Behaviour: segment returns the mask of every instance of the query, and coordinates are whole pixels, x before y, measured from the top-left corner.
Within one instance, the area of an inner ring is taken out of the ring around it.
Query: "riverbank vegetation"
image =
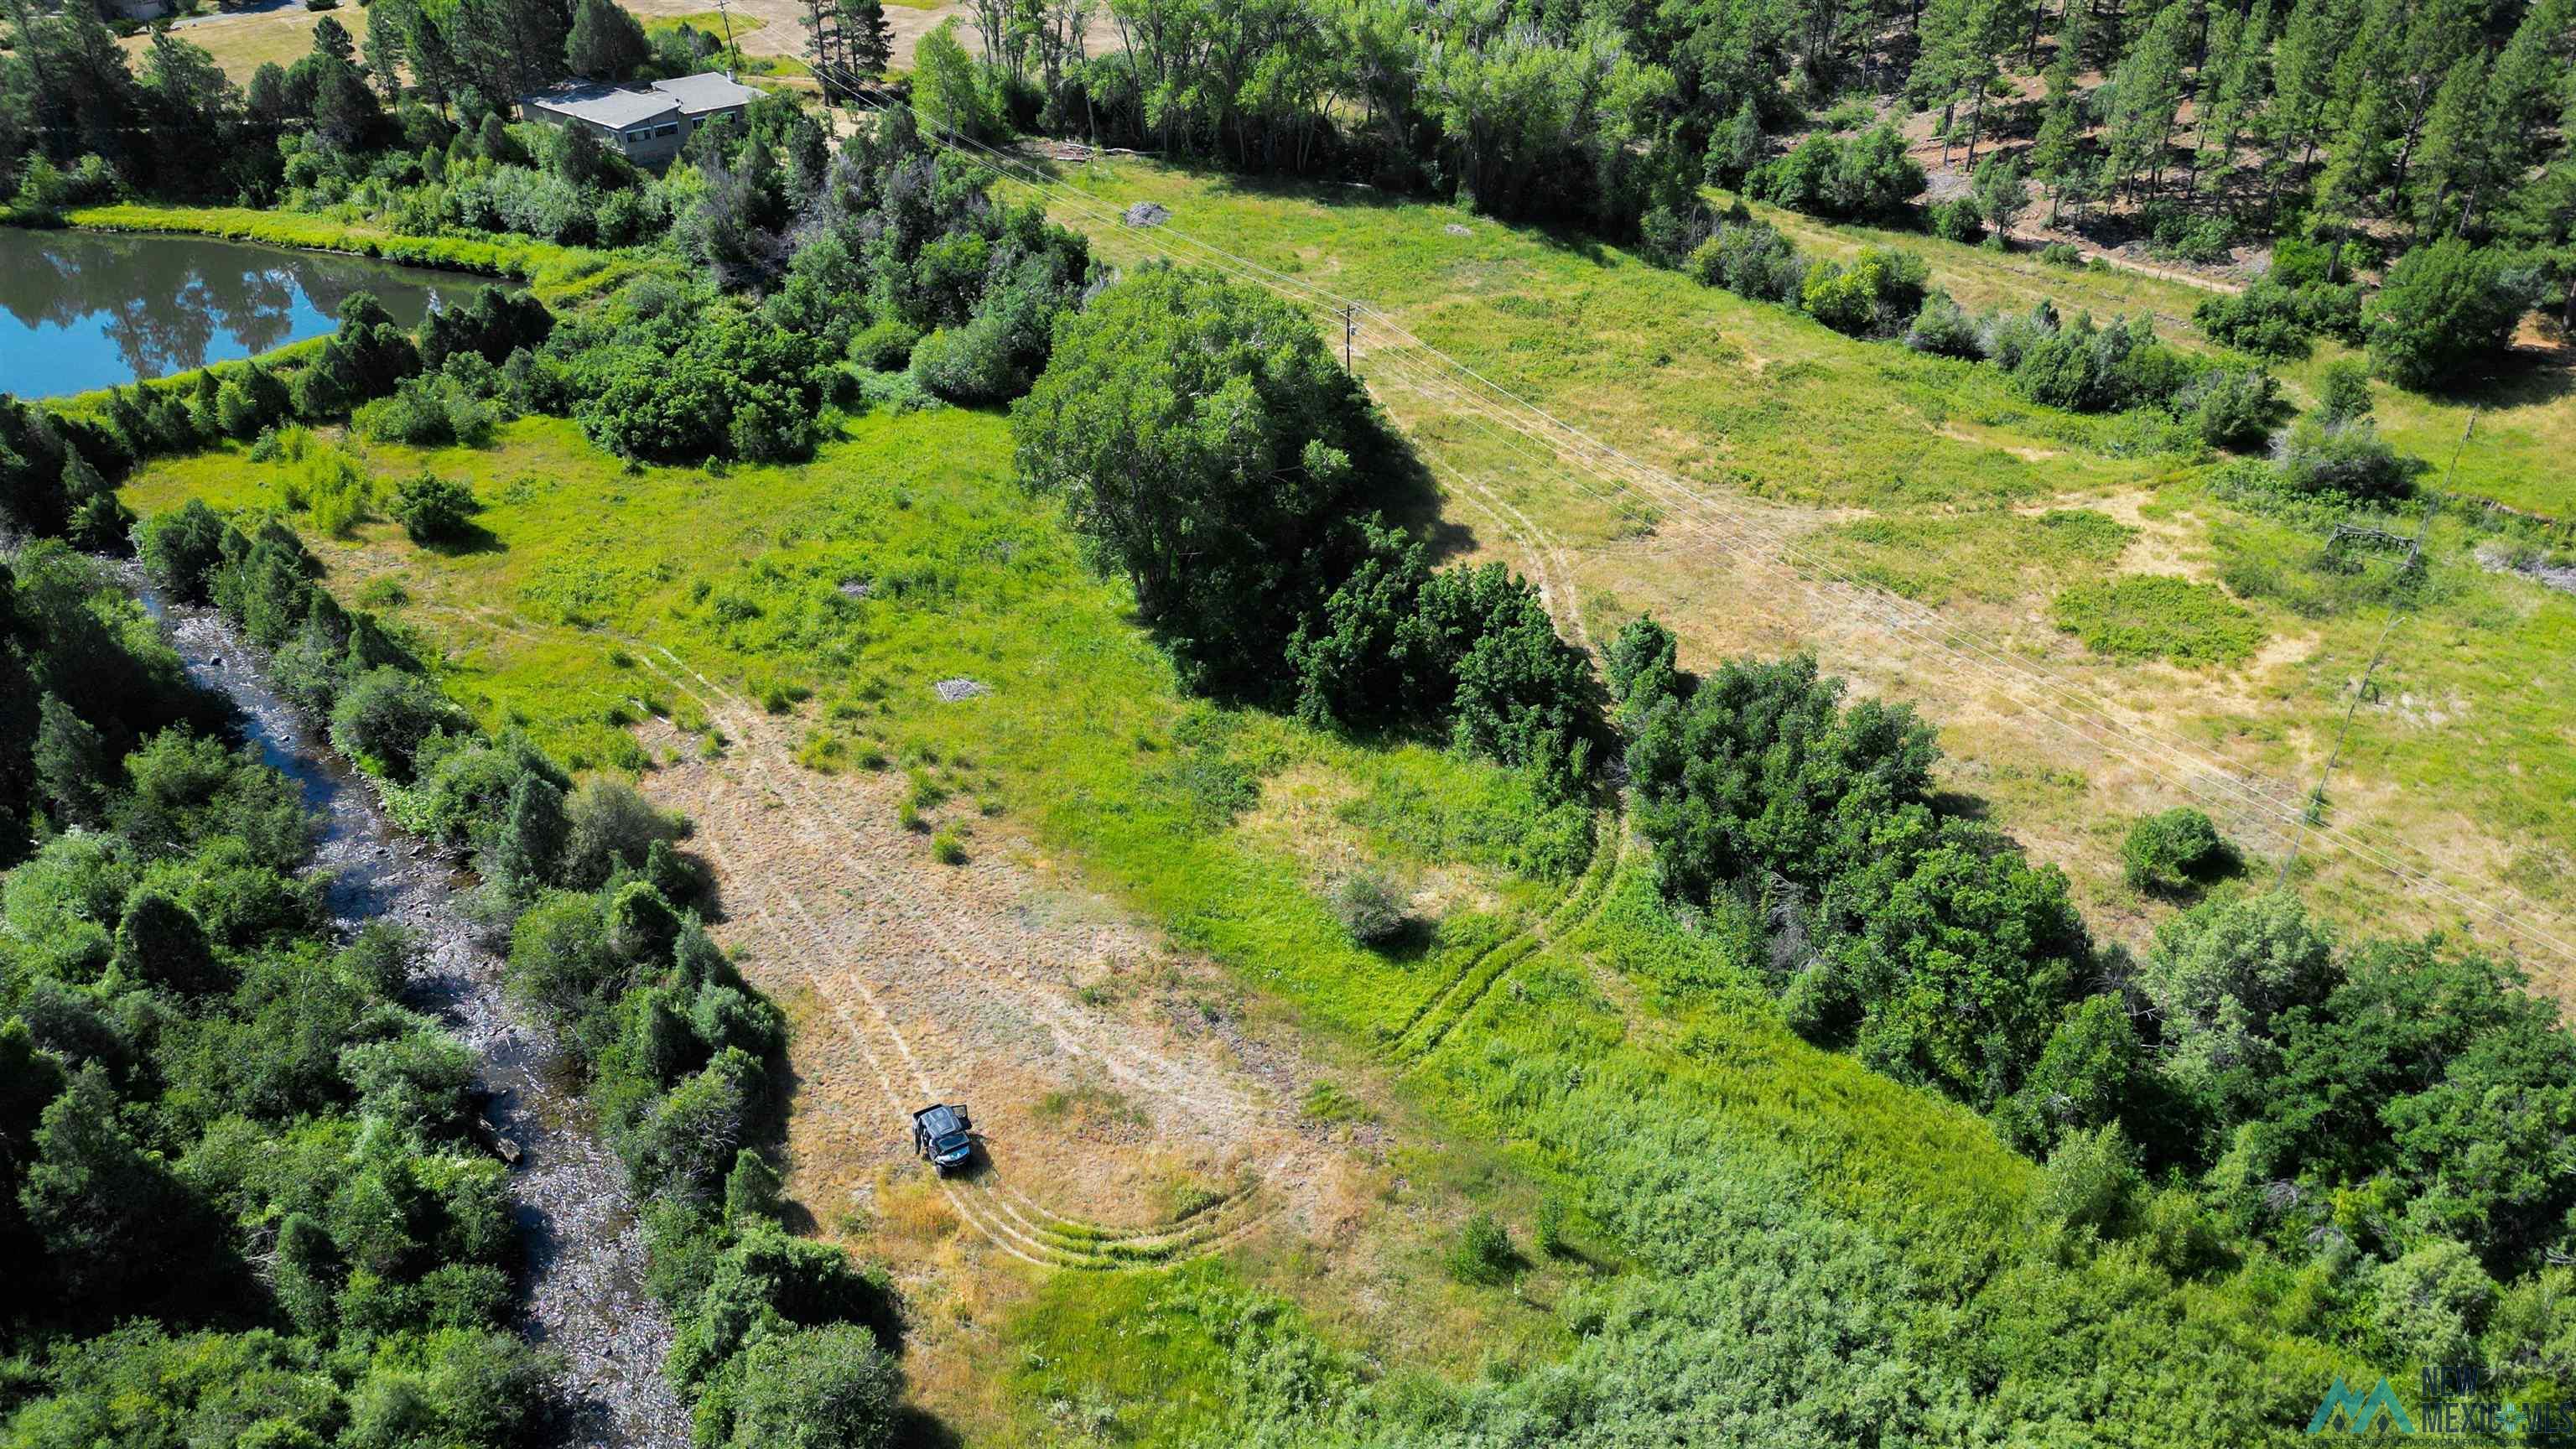
[[[87,558],[40,541],[0,568],[0,1012],[0,1061],[9,1087],[0,1114],[0,1230],[17,1269],[5,1316],[14,1365],[0,1405],[12,1442],[148,1444],[263,1437],[271,1441],[516,1446],[537,1442],[547,1409],[543,1358],[511,1332],[518,1247],[497,1161],[476,1137],[470,1052],[401,1000],[411,949],[401,929],[380,923],[345,944],[333,939],[310,864],[314,829],[291,783],[228,738],[228,706],[196,689],[136,602]]]

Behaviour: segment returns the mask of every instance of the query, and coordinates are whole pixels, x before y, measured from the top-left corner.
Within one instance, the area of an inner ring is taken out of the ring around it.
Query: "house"
[[[632,87],[573,80],[520,98],[520,113],[525,120],[586,127],[604,144],[638,164],[661,164],[673,158],[700,126],[734,124],[759,93],[720,73],[707,72]]]

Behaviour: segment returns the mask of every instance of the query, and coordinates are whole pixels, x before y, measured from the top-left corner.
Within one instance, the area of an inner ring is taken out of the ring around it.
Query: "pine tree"
[[[2194,5],[2175,2],[2159,14],[2140,43],[2120,65],[2113,78],[2113,109],[2108,121],[2108,168],[2124,190],[2134,190],[2139,173],[2146,172],[2150,187],[2160,180],[2167,144],[2182,94],[2184,63]]]
[[[2076,84],[2084,35],[2083,15],[2070,6],[2068,28],[2045,75],[2046,91],[2042,104],[2042,120],[2029,156],[2032,174],[2049,188],[2050,196],[2049,225],[2057,225],[2071,184],[2080,175],[2084,134],[2083,97]]]
[[[805,32],[805,51],[808,64],[819,71],[842,63],[845,47],[839,28],[839,10],[837,4],[827,4],[827,0],[807,0],[806,11],[800,22]],[[825,94],[830,96],[830,87],[826,81]]]
[[[2488,113],[2489,83],[2484,55],[2472,55],[2445,80],[2425,126],[2416,163],[2410,174],[2407,195],[2409,213],[2419,235],[2444,230],[2453,210],[2459,211],[2459,229],[2466,230],[2474,219],[2474,201],[2485,192],[2493,125]]]
[[[2192,182],[2197,189],[2205,177],[2211,189],[2223,193],[2247,119],[2259,107],[2262,88],[2268,77],[2265,57],[2273,12],[2273,0],[2260,0],[2252,13],[2241,15],[2232,8],[2221,8],[2214,22],[2207,61],[2202,69],[2208,90],[2199,118]]]
[[[2321,139],[2328,105],[2333,98],[2335,64],[2357,22],[2352,0],[2297,0],[2273,55],[2274,98],[2264,117],[2264,131],[2270,147],[2274,195],[2296,174],[2307,168]]]
[[[637,20],[613,0],[579,0],[565,44],[565,57],[573,73],[599,81],[622,82],[631,77],[652,55],[648,42]]]
[[[108,780],[106,752],[99,732],[56,695],[46,691],[38,701],[39,722],[32,752],[36,799],[48,812],[57,826],[95,826],[103,822]]]
[[[571,830],[562,791],[533,769],[521,775],[510,790],[501,826],[483,851],[479,868],[484,877],[515,898],[525,899],[555,880]]]
[[[839,12],[839,30],[844,47],[846,63],[863,76],[880,80],[890,67],[893,54],[893,32],[880,0],[833,0]]]
[[[2576,104],[2576,83],[2571,83],[2571,29],[2576,29],[2576,0],[2541,0],[2531,8],[2492,66],[2486,103],[2488,165],[2479,179],[2481,190],[2465,203],[2470,219],[2488,215],[2495,194],[2514,192],[2545,155],[2552,121],[2562,105]],[[2562,141],[2576,146],[2576,134],[2562,125],[2557,128]],[[2562,145],[2562,158],[2570,145]]]
[[[325,13],[315,25],[311,38],[311,51],[317,55],[327,55],[346,64],[354,64],[357,57],[356,43],[347,30],[332,16]]]
[[[173,1267],[180,1245],[169,1240],[179,1196],[165,1169],[144,1154],[120,1124],[117,1097],[104,1070],[93,1061],[74,1075],[67,1089],[44,1109],[19,1197],[21,1205],[44,1245],[45,1259],[68,1299],[103,1317],[117,1314]]]

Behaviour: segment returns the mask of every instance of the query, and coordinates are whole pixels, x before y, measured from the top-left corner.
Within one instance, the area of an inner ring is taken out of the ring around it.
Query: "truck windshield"
[[[967,1134],[960,1132],[951,1132],[938,1137],[935,1144],[941,1151],[952,1151],[966,1146],[968,1142]]]

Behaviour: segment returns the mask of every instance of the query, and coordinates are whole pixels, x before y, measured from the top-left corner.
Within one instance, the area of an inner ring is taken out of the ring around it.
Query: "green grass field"
[[[1552,1375],[1603,1383],[1699,1372],[1661,1355],[1793,1340],[1838,1345],[1803,1367],[1710,1369],[1746,1411],[1834,1388],[1852,1363],[1936,1365],[1881,1407],[1901,1419],[1965,1382],[2017,1423],[2177,1414],[2211,1440],[2292,1437],[2337,1358],[2332,1297],[2259,1257],[2176,1275],[2151,1243],[2100,1256],[2049,1249],[2030,1226],[2038,1174],[1974,1114],[1800,1040],[1742,966],[1747,924],[1724,915],[1687,930],[1657,906],[1639,853],[1566,884],[1522,879],[1503,864],[1524,803],[1497,772],[1421,744],[1336,740],[1268,714],[1185,701],[1115,585],[1090,574],[1047,503],[1017,488],[998,417],[950,411],[848,419],[808,466],[625,469],[558,419],[516,421],[484,450],[360,449],[379,487],[425,468],[471,481],[481,542],[433,554],[369,514],[317,545],[336,593],[383,610],[445,658],[445,683],[487,725],[520,725],[578,768],[651,771],[629,728],[648,712],[709,734],[632,656],[648,640],[802,721],[813,768],[914,767],[977,801],[1311,1031],[1401,1119],[1373,1244],[1300,1243],[1180,1269],[1018,1281],[910,1367],[968,1442],[1180,1445],[1272,1425],[1291,1443],[1438,1403],[1527,1406]],[[2118,423],[2031,409],[1978,369],[1850,340],[1605,250],[1420,206],[1261,188],[1126,161],[1090,181],[1102,196],[1163,200],[1180,228],[1384,306],[1482,371],[1655,459],[1774,502],[1827,563],[2001,633],[2095,689],[2126,694],[2231,758],[2301,767],[2394,601],[2385,571],[2321,572],[2300,521],[2216,488],[2206,468],[2136,451]],[[1675,520],[1600,499],[1413,372],[1374,379],[1447,486],[1443,548],[1561,570],[1596,636],[1649,606],[1683,627],[1686,662],[1811,642],[1870,687],[1923,698],[1953,756],[1952,775],[2044,860],[2069,864],[2106,930],[2136,929],[2154,913],[2116,882],[2118,836],[2157,792],[2022,734],[1986,698],[1906,677],[1906,659],[1795,610],[1796,574],[1747,570]],[[2563,901],[2570,873],[2568,702],[2576,692],[2576,602],[2477,567],[2470,524],[2441,518],[2409,624],[2329,796],[2328,818],[2477,829],[2484,881]],[[1322,903],[1321,857],[1471,880],[1418,956],[1353,948]],[[197,496],[225,509],[288,509],[291,470],[227,450],[147,466],[125,493],[146,514]],[[2184,666],[2092,653],[2051,615],[2059,596],[2088,582],[2185,649],[2250,640],[2253,661]],[[1457,1282],[1443,1265],[1458,1219],[1471,1207],[1499,1218],[1526,1266],[1496,1287]],[[2308,884],[2333,911],[2386,924],[2391,893],[2364,872],[2325,868]],[[1463,1012],[1415,1023],[1452,974],[1493,973]],[[970,712],[938,703],[929,684],[959,674],[998,686]],[[1321,1119],[1365,1109],[1330,1082],[1307,1099]],[[2113,580],[2190,579],[2189,605]],[[2188,1398],[2162,1376],[2183,1360],[2206,1370]],[[1137,240],[1101,224],[1103,253],[1132,260]]]
[[[2103,930],[2141,942],[2161,908],[2123,883],[2116,849],[2130,819],[2178,804],[2206,804],[2256,857],[2287,853],[2300,799],[2313,785],[2394,601],[2408,610],[2340,760],[2325,821],[2368,847],[2362,854],[2310,837],[2300,870],[2321,899],[2354,919],[2498,934],[2483,912],[2391,881],[2381,854],[2576,940],[2576,820],[2558,807],[2576,787],[2565,739],[2576,738],[2576,600],[2480,564],[2498,537],[2448,515],[2432,528],[2427,590],[2404,601],[2319,567],[2324,532],[2212,495],[2208,461],[2162,452],[2163,440],[2122,418],[2074,416],[2022,402],[1993,369],[1844,337],[1785,309],[1749,302],[1584,238],[1520,228],[1360,189],[1262,183],[1120,158],[1066,169],[1051,213],[1129,264],[1201,241],[1305,284],[1365,300],[1484,377],[1697,486],[1722,517],[1753,499],[1757,524],[1798,541],[1795,568],[1737,554],[1722,528],[1572,468],[1400,352],[1359,364],[1445,485],[1453,538],[1532,569],[1505,504],[1542,532],[1599,627],[1651,610],[1680,630],[1685,660],[1810,647],[1864,689],[1916,701],[1941,726],[1956,788],[1980,797],[2044,858],[2064,864]],[[1917,235],[1835,227],[1773,211],[1802,247],[1826,254],[1896,243],[1924,254],[1936,280],[1973,305],[2139,308],[2186,320],[2202,289],[2134,273],[2068,269]],[[2171,574],[2224,589],[2253,620],[2214,668],[2097,654],[2051,618],[2059,593],[2118,574]],[[1939,607],[1993,659],[2037,666],[2155,733],[2155,753],[2111,750],[1951,655],[1877,626],[1829,584],[1844,574]],[[2568,493],[2576,398],[2540,396],[2482,412],[2460,486],[2523,506],[2556,506]],[[2387,434],[2437,468],[2447,462],[2468,409],[2378,387]],[[2274,806],[2214,801],[2183,787],[2176,749],[2268,781]],[[2576,990],[2576,965],[2525,943],[2524,960],[2553,991]],[[1117,213],[1141,199],[1173,211],[1162,229],[1122,227]],[[2132,534],[2079,526],[2061,535],[2041,515],[2092,512]],[[2190,328],[2163,320],[2161,331],[2190,345]],[[2324,359],[2291,370],[2294,391]]]
[[[1014,486],[998,418],[953,411],[855,419],[806,467],[625,470],[556,419],[513,422],[484,450],[365,449],[360,466],[382,484],[425,468],[472,481],[483,538],[454,552],[426,552],[371,515],[316,543],[336,593],[384,610],[445,658],[446,685],[488,725],[519,725],[578,767],[648,769],[627,728],[648,711],[706,730],[632,663],[633,640],[666,644],[709,673],[812,721],[811,761],[827,769],[915,761],[990,803],[1181,943],[1200,947],[1367,1072],[1397,1074],[1406,1136],[1384,1177],[1389,1242],[1291,1245],[1232,1260],[1123,1275],[1063,1274],[1017,1288],[914,1374],[971,1442],[1173,1444],[1263,1418],[1295,1424],[1308,1390],[1392,1414],[1413,1394],[1482,1393],[1552,1362],[1649,1362],[1662,1320],[1759,1271],[1777,1234],[1887,1265],[1832,1311],[1860,1315],[1845,1332],[1917,1335],[1961,1293],[2003,1318],[2023,1295],[2164,1303],[2183,1333],[2227,1337],[2246,1376],[2297,1380],[2328,1364],[2302,1326],[2225,1281],[2186,1294],[2129,1266],[2023,1263],[2022,1223],[2035,1174],[1972,1113],[1799,1040],[1736,965],[1737,925],[1687,933],[1656,905],[1639,854],[1570,886],[1523,881],[1490,865],[1522,802],[1494,770],[1415,744],[1366,746],[1318,736],[1276,716],[1185,702],[1115,586],[1088,573],[1048,505]],[[1395,870],[1476,870],[1496,903],[1451,912],[1421,956],[1387,958],[1350,947],[1324,908],[1308,856],[1316,824]],[[231,510],[291,510],[294,469],[227,450],[148,466],[125,493],[146,514],[194,496]],[[1534,951],[1498,957],[1509,976],[1430,1038],[1411,1025],[1436,988],[1523,922],[1557,911],[1568,929]],[[1497,1215],[1526,1265],[1498,1287],[1456,1282],[1442,1265],[1453,1223],[1470,1206]],[[2037,1393],[2052,1370],[2031,1345],[1996,1344],[2007,1388]],[[959,673],[999,686],[973,713],[939,705],[927,685]],[[1304,790],[1330,804],[1282,831],[1276,810]],[[2042,526],[2093,550],[2113,531],[2081,521]],[[1259,804],[1229,819],[1223,802],[1237,780],[1256,784]],[[1338,1088],[1309,1098],[1327,1116],[1351,1111]],[[2122,1340],[2138,1360],[2170,1344]],[[1275,1377],[1284,1352],[1306,1377]]]
[[[173,36],[204,48],[233,83],[246,87],[261,64],[289,66],[312,49],[312,32],[321,15],[298,8],[241,15],[225,15],[174,28]],[[117,41],[137,66],[153,44],[149,33],[140,33]],[[363,31],[363,13],[351,11],[336,17],[355,34]]]

